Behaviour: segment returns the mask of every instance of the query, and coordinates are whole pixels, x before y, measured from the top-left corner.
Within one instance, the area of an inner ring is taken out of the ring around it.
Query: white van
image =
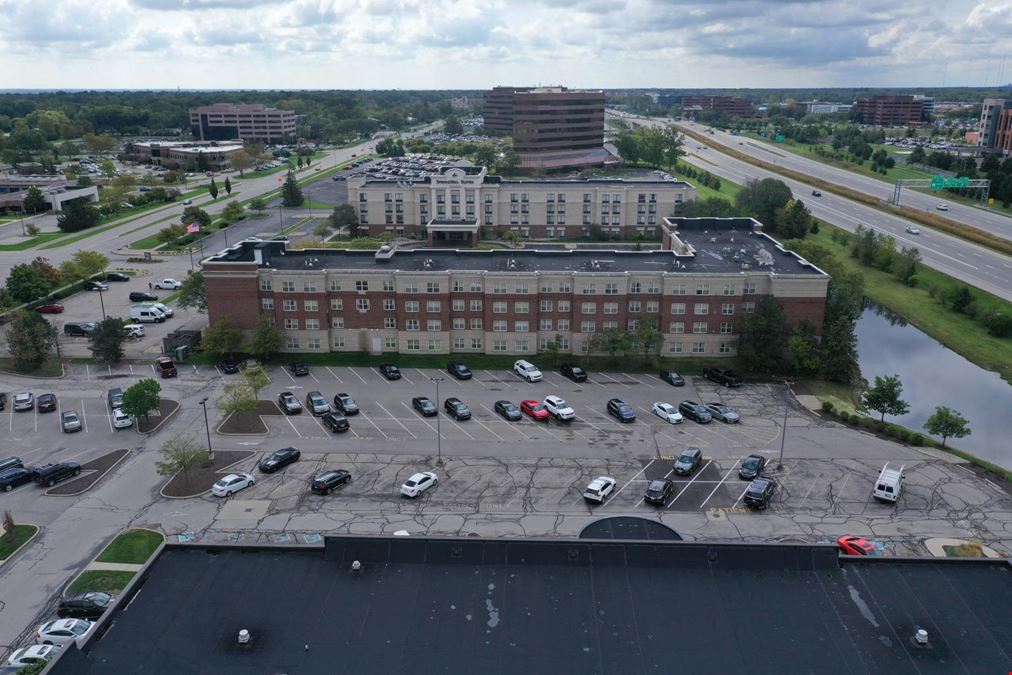
[[[878,476],[873,491],[873,497],[878,500],[893,503],[897,501],[902,489],[904,465],[898,469],[890,469],[887,462]]]
[[[154,307],[135,305],[130,308],[130,316],[131,320],[141,323],[160,323],[165,321],[166,317],[160,310]]]
[[[174,315],[174,310],[168,306],[162,303],[158,302],[146,302],[141,304],[141,306],[154,308],[160,311],[165,317],[170,318]]]

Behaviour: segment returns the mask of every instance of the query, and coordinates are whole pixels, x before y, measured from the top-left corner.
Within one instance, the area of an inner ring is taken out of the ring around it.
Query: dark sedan
[[[57,398],[55,394],[51,393],[46,393],[40,395],[37,399],[37,410],[40,412],[52,412],[57,410]]]
[[[115,596],[103,591],[89,591],[75,593],[62,599],[57,610],[58,617],[67,618],[97,619],[104,613]]]
[[[697,402],[689,400],[685,400],[680,403],[678,408],[680,413],[684,416],[698,423],[703,424],[710,423],[712,419],[712,415],[705,406]]]
[[[401,373],[396,365],[389,363],[383,363],[378,366],[379,372],[388,380],[397,380],[401,379]]]
[[[522,419],[522,414],[519,407],[515,404],[506,400],[500,400],[495,402],[494,407],[495,412],[499,414],[505,419],[509,421],[518,421]]]
[[[158,300],[158,296],[150,292],[136,291],[129,293],[129,300],[133,302],[154,302]]]
[[[657,479],[650,482],[644,495],[644,500],[650,503],[663,505],[671,495],[674,486],[672,481],[665,479]]]
[[[108,290],[108,286],[106,283],[99,281],[88,281],[83,284],[84,290],[89,291],[103,291]]]
[[[458,421],[467,420],[471,418],[471,412],[467,405],[457,397],[449,397],[444,402],[444,410]]]
[[[351,476],[349,471],[342,469],[325,471],[315,476],[312,481],[310,487],[311,491],[318,494],[328,494],[338,487],[351,482]]]
[[[345,415],[354,415],[359,413],[359,407],[353,398],[346,393],[339,393],[333,399],[335,409]]]
[[[685,386],[685,379],[679,374],[672,370],[662,370],[659,374],[659,378],[673,386]]]
[[[307,364],[303,362],[294,362],[289,365],[289,370],[293,376],[309,376],[309,369]]]
[[[433,401],[426,397],[416,397],[412,399],[412,407],[417,411],[424,416],[434,416],[438,414],[438,409]]]
[[[239,365],[234,359],[228,358],[219,361],[217,365],[219,370],[224,374],[235,374],[239,372]]]
[[[607,406],[607,412],[621,422],[626,423],[636,421],[636,416],[633,408],[623,401],[617,398],[613,398],[608,401]]]
[[[332,432],[344,432],[350,430],[350,425],[346,417],[338,413],[331,412],[323,415],[320,419],[323,424]]]
[[[575,382],[585,382],[588,378],[587,372],[582,368],[573,364],[563,364],[560,368],[560,373]]]
[[[298,460],[301,454],[299,450],[295,448],[289,447],[276,451],[258,463],[259,470],[264,473],[272,473]]]
[[[33,472],[23,467],[13,467],[0,471],[0,489],[6,491],[10,491],[19,486],[33,481]]]
[[[760,455],[752,454],[743,461],[738,473],[740,478],[744,480],[751,480],[756,478],[761,475],[766,465],[766,458]]]
[[[113,282],[126,282],[130,281],[130,276],[126,274],[118,272],[110,272],[105,276],[106,281]]]
[[[462,380],[466,380],[471,379],[473,375],[469,368],[465,364],[458,361],[452,361],[448,363],[447,372],[456,378]]]

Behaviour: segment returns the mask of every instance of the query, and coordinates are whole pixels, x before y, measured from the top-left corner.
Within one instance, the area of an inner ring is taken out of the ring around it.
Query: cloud
[[[235,10],[245,10],[273,3],[273,0],[131,0],[134,5],[139,8],[162,11],[186,11],[218,9]]]

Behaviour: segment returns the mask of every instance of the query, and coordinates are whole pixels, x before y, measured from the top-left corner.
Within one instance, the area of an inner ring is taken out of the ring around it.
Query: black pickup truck
[[[703,373],[704,377],[712,381],[727,387],[738,387],[742,385],[744,381],[742,377],[738,375],[728,368],[718,367],[704,368]]]

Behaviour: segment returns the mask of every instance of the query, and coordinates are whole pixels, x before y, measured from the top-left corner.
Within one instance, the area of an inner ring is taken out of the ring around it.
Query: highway
[[[817,218],[849,231],[854,231],[861,224],[894,237],[898,247],[917,247],[925,264],[931,267],[1004,299],[1012,301],[1012,258],[986,248],[912,222],[902,218],[827,192],[818,197],[812,195],[813,187],[731,157],[687,136],[683,145],[687,160],[725,179],[741,184],[750,179],[778,178],[788,185],[796,197],[802,200]],[[627,122],[638,125],[661,126],[668,124],[667,120],[636,118],[622,115]],[[906,233],[907,226],[915,226],[921,231],[920,236]],[[854,174],[844,172],[845,177],[859,178]]]

